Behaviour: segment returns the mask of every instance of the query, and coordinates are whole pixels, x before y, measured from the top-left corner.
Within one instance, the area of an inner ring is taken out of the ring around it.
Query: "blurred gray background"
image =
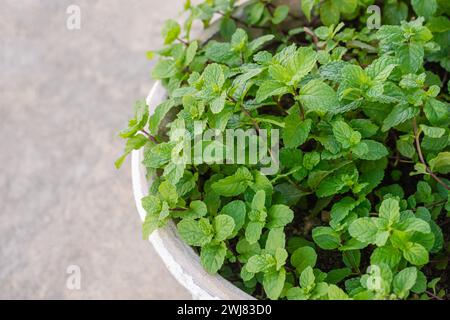
[[[145,97],[151,86],[150,72],[153,62],[146,60],[145,51],[158,48],[162,43],[159,34],[164,19],[178,17],[184,0],[2,0],[0,13],[0,162],[2,166],[0,177],[0,299],[162,299],[191,298],[188,294],[170,275],[149,243],[141,239],[140,221],[134,205],[128,160],[122,171],[116,171],[112,163],[120,155],[123,145],[116,133],[123,127],[131,114],[134,101]],[[66,9],[71,3],[81,7],[81,30],[69,31],[66,27]],[[81,291],[70,291],[66,287],[68,265],[80,265],[82,276]]]

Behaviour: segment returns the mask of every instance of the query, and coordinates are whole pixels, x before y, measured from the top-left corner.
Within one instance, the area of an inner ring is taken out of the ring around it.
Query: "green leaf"
[[[317,152],[308,152],[310,153],[305,153],[303,159],[303,165],[307,170],[311,170],[315,168],[319,163],[321,159],[320,158],[320,154]]]
[[[285,234],[283,228],[278,228],[270,230],[270,231],[267,238],[265,248],[267,252],[273,255],[276,253],[277,249],[284,249],[285,245]]]
[[[289,88],[284,84],[280,82],[276,81],[272,81],[268,80],[270,81],[264,81],[260,87],[259,88],[256,94],[256,101],[259,103],[264,101],[270,97],[275,96],[279,96],[285,94],[289,92]]]
[[[432,190],[430,186],[427,182],[423,181],[419,181],[417,185],[417,191],[415,197],[418,202],[428,203],[433,201],[434,199],[433,195],[432,194]]]
[[[401,258],[401,255],[398,249],[396,249],[390,246],[385,246],[383,247],[379,247],[374,250],[372,254],[370,259],[370,263],[373,265],[377,265],[384,264],[388,265],[391,269],[395,269],[400,262]]]
[[[312,267],[309,266],[301,273],[300,278],[300,286],[305,289],[309,289],[313,287],[315,283],[315,276]]]
[[[335,5],[333,1],[325,1],[320,7],[320,18],[324,25],[328,26],[333,25],[337,25],[339,22],[340,16],[340,12],[339,8]]]
[[[406,136],[406,137],[399,139],[396,144],[397,148],[401,155],[406,156],[404,157],[412,158],[416,152],[416,150],[413,143],[413,139],[409,136]]]
[[[231,44],[233,48],[236,52],[241,52],[244,50],[248,43],[248,37],[247,33],[244,29],[240,28],[238,28],[233,35],[231,40]]]
[[[265,208],[266,195],[264,190],[260,190],[256,192],[253,198],[251,206],[252,209],[258,211],[263,211]]]
[[[292,265],[296,268],[297,272],[301,274],[307,267],[313,267],[316,265],[317,259],[317,255],[314,249],[308,246],[307,246],[296,249],[293,253],[290,260]]]
[[[170,99],[165,101],[156,107],[154,113],[150,116],[149,123],[149,127],[151,134],[155,135],[158,134],[159,128],[162,121],[169,112],[175,105],[173,99]]]
[[[388,149],[382,144],[379,142],[372,140],[363,140],[361,143],[367,146],[367,153],[364,154],[358,157],[361,159],[366,160],[372,160],[370,161],[378,160],[387,156],[389,153]]]
[[[262,16],[264,12],[265,7],[264,3],[258,2],[250,6],[249,7],[248,17],[248,21],[251,25],[256,24],[258,23]]]
[[[304,106],[307,112],[311,112],[313,111],[324,114],[328,112],[338,108],[340,104],[335,91],[328,85],[320,80],[312,80],[300,89],[300,93],[299,100]]]
[[[343,261],[346,266],[355,270],[358,270],[360,266],[361,260],[361,254],[360,250],[347,250],[342,253],[343,257]]]
[[[433,17],[429,18],[427,23],[426,26],[430,31],[434,33],[434,32],[438,33],[439,32],[446,32],[450,30],[450,19],[447,19],[449,18],[442,16],[438,16],[440,17]]]
[[[411,4],[414,10],[418,16],[422,16],[426,18],[433,16],[436,11],[438,7],[437,1],[435,0],[411,0]]]
[[[395,2],[391,3],[389,2],[384,4],[383,11],[383,23],[391,25],[399,25],[401,21],[406,20],[407,20],[408,14],[408,6],[403,2]]]
[[[450,117],[450,106],[448,103],[442,102],[436,99],[432,98],[426,101],[424,108],[424,112],[427,118],[432,125],[438,126],[446,123]]]
[[[407,104],[400,104],[395,106],[388,116],[384,119],[383,124],[382,131],[385,132],[391,128],[403,123],[408,120],[413,118],[419,114],[420,110],[414,107],[411,107]]]
[[[412,264],[415,265],[419,266],[427,264],[429,261],[429,255],[427,250],[421,245],[417,243],[409,243],[403,252],[403,254],[404,258]]]
[[[124,154],[118,159],[117,159],[115,163],[115,168],[120,169],[123,164],[124,161],[129,154],[134,150],[138,150],[145,146],[149,141],[147,137],[143,135],[139,134],[135,136],[128,139],[126,143]]]
[[[405,40],[402,28],[400,26],[384,25],[377,31],[376,37],[381,41],[380,45],[389,45],[402,43]]]
[[[308,21],[311,21],[311,12],[313,8],[316,3],[316,0],[304,0],[302,1],[301,2],[301,8]]]
[[[233,66],[240,63],[240,59],[239,55],[234,52],[232,47],[230,43],[219,43],[215,41],[211,41],[205,48],[205,57],[214,62],[221,63]]]
[[[270,35],[265,35],[257,38],[249,43],[248,46],[248,50],[252,53],[253,53],[259,50],[262,46],[268,42],[272,41],[275,37],[276,36],[272,35],[268,34]]]
[[[336,284],[340,282],[352,274],[352,270],[349,268],[341,268],[339,269],[334,269],[329,272],[328,271],[327,277],[326,279],[327,283],[334,284]]]
[[[251,244],[253,244],[257,242],[260,238],[262,233],[262,229],[264,228],[264,223],[260,222],[249,222],[246,228],[245,233],[245,237],[247,241]]]
[[[218,114],[223,111],[226,101],[226,92],[223,92],[222,94],[213,100],[212,101],[210,104],[211,110],[213,114]]]
[[[406,44],[400,47],[397,53],[399,58],[400,66],[401,70],[406,74],[411,73],[415,73],[422,67],[424,55],[424,50],[422,45],[413,43],[408,45]]]
[[[278,271],[274,271],[270,272],[264,274],[263,282],[263,286],[266,293],[269,299],[274,300],[278,299],[279,298],[284,287],[284,286],[286,279],[286,272],[284,268],[283,268]]]
[[[221,91],[223,86],[225,82],[225,76],[222,68],[219,64],[213,63],[215,64],[209,64],[205,69],[202,75],[205,85],[212,88],[214,90]]]
[[[346,65],[342,70],[342,77],[344,81],[343,83],[346,87],[351,89],[355,89],[359,88],[361,84],[369,84],[370,80],[370,79],[366,73],[360,66],[354,65]]]
[[[239,195],[245,192],[249,184],[253,179],[253,177],[250,172],[247,168],[243,167],[238,169],[235,175],[233,175],[218,181],[212,184],[212,189],[219,195],[227,197],[231,197]]]
[[[155,215],[159,214],[162,208],[162,204],[160,199],[154,195],[150,195],[145,197],[142,200],[142,205],[145,210],[148,214]]]
[[[311,297],[310,296],[304,289],[298,287],[295,287],[291,288],[287,291],[286,296],[288,300],[307,300]]]
[[[343,193],[340,191],[345,190],[348,184],[355,183],[358,177],[356,169],[349,166],[348,168],[345,168],[325,177],[320,184],[316,191],[317,196],[321,198],[330,196],[339,193]]]
[[[197,219],[202,217],[206,215],[207,213],[207,208],[206,204],[203,201],[197,200],[190,202],[190,209],[185,212],[182,213],[182,217],[185,218]]]
[[[216,233],[215,238],[218,241],[223,241],[230,237],[233,233],[235,226],[235,224],[233,218],[227,215],[219,215],[214,218],[213,225]]]
[[[165,200],[169,205],[171,207],[175,207],[178,201],[178,196],[176,188],[173,184],[167,181],[165,181],[160,184],[158,191],[161,197],[161,199]]]
[[[284,248],[277,248],[275,252],[276,268],[276,270],[280,270],[285,264],[289,254],[288,253]],[[284,232],[283,235],[284,237]]]
[[[134,117],[131,121],[130,119],[128,127],[119,133],[120,137],[125,139],[133,137],[140,130],[144,128],[147,123],[148,119],[149,112],[148,107],[145,101],[137,101],[134,106]]]
[[[393,199],[388,199],[383,201],[380,207],[379,212],[379,216],[388,220],[392,223],[391,224],[397,223],[400,219],[400,208],[399,203],[397,200]]]
[[[317,56],[316,52],[312,48],[308,47],[301,47],[296,51],[294,55],[287,60],[286,65],[288,71],[292,78],[289,84],[297,87],[298,83],[307,75],[311,72],[312,69],[316,66]]]
[[[157,64],[155,66],[152,71],[152,78],[156,80],[163,79],[171,78],[171,77],[175,76],[178,71],[177,69],[176,62],[173,60],[159,60]]]
[[[417,278],[417,270],[415,267],[412,267],[401,270],[394,278],[393,281],[393,289],[395,294],[401,298],[405,298],[409,295],[409,291],[412,289],[416,282]]]
[[[188,244],[192,246],[204,246],[210,242],[212,238],[212,234],[205,233],[205,230],[202,229],[198,221],[191,219],[184,219],[178,223],[177,228],[178,232],[183,240]]]
[[[347,149],[358,144],[361,140],[361,134],[358,132],[353,130],[346,122],[342,121],[335,121],[332,125],[333,133],[337,141],[341,144],[344,149]]]
[[[142,226],[142,229],[143,239],[146,240],[148,239],[150,235],[160,227],[160,223],[159,219],[157,215],[149,214],[146,217]]]
[[[272,23],[276,25],[279,24],[285,20],[289,13],[290,8],[286,5],[279,5],[275,10],[273,14]]]
[[[354,13],[358,5],[358,0],[332,0],[333,4],[338,8],[339,8],[340,12],[348,14]]]
[[[237,28],[236,25],[236,24],[233,19],[226,17],[225,17],[221,20],[220,29],[220,33],[223,38],[227,40],[230,40],[232,36],[235,32]]]
[[[312,237],[315,243],[321,248],[325,250],[330,250],[337,249],[340,245],[340,237],[338,233],[337,233],[332,229],[328,227],[317,227],[313,229],[312,233]]]
[[[374,61],[365,71],[369,77],[376,81],[386,81],[389,77],[396,66],[397,66],[396,61],[392,56],[384,55]]]
[[[331,300],[336,300],[340,301],[345,300],[349,300],[349,298],[347,294],[341,289],[337,286],[333,284],[332,284],[328,286],[328,299]]]
[[[420,294],[425,292],[427,288],[427,279],[425,275],[422,271],[418,271],[417,273],[417,277],[415,285],[411,288],[411,291],[417,294]]]
[[[273,265],[274,267],[276,262],[273,256],[269,254],[264,254],[260,255],[259,254],[251,256],[245,266],[245,268],[248,272],[255,273],[263,272],[273,267]]]
[[[209,244],[203,247],[202,247],[200,256],[202,265],[205,269],[205,270],[211,274],[217,273],[221,268],[224,262],[227,250],[225,243],[222,242],[218,244]]]
[[[429,164],[432,171],[438,173],[445,174],[449,174],[450,172],[450,152],[441,152],[434,158],[429,161]]]
[[[243,201],[237,200],[229,203],[222,208],[221,212],[222,216],[224,214],[229,216],[233,218],[235,225],[233,232],[235,234],[239,231],[240,231],[243,226],[245,222],[246,216],[246,209],[245,204]]]
[[[308,138],[310,132],[312,127],[312,120],[308,119],[301,121],[298,107],[291,108],[291,112],[285,119],[285,127],[282,133],[283,141],[286,148],[296,148],[304,144]]]
[[[195,57],[199,46],[198,41],[194,41],[190,43],[186,50],[185,60],[184,63],[185,66],[189,66],[191,64]]]
[[[143,165],[148,168],[158,169],[170,162],[172,155],[172,151],[174,147],[174,143],[162,143],[153,147],[148,151],[145,152],[144,156]]]
[[[407,218],[403,220],[398,224],[397,225],[397,229],[403,231],[410,232],[414,232],[414,231],[422,233],[427,234],[431,232],[430,225],[425,221],[421,219],[417,218]]]
[[[162,32],[162,35],[164,39],[164,44],[166,44],[166,45],[171,43],[177,39],[181,31],[181,28],[179,24],[174,20],[169,20],[165,22]]]
[[[431,138],[441,138],[446,132],[447,131],[443,128],[436,127],[432,127],[422,124],[420,127],[426,136],[430,137]]]
[[[376,225],[371,218],[359,218],[350,224],[348,231],[352,237],[364,243],[373,243],[376,241],[376,237],[378,230]]]
[[[277,64],[274,64],[270,65],[268,70],[270,75],[274,80],[282,83],[287,84],[291,81],[292,77],[288,69],[281,65]]]
[[[146,210],[147,214],[144,222],[142,227],[142,231],[144,240],[147,240],[150,235],[157,229],[165,225],[166,219],[169,215],[169,210],[168,206],[166,202],[162,203],[160,199],[152,195],[142,198],[142,207]]]
[[[273,188],[274,188],[271,181],[264,175],[259,171],[254,171],[254,182],[251,186],[251,188],[255,191],[264,190],[267,197],[270,197],[273,193]]]
[[[268,213],[268,222],[266,226],[266,227],[271,229],[283,227],[290,223],[291,223],[294,218],[294,214],[292,210],[287,206],[283,205],[279,204],[281,205],[275,205],[271,207]]]

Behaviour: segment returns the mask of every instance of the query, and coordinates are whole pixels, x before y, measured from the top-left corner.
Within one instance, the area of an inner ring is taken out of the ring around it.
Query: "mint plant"
[[[151,76],[161,82],[167,92],[167,99],[158,106],[136,102],[134,117],[119,135],[126,140],[125,153],[115,162],[118,168],[133,150],[144,149],[144,162],[148,176],[153,178],[149,194],[141,201],[147,213],[143,228],[144,239],[171,220],[176,223],[180,237],[198,252],[203,266],[210,274],[219,273],[243,290],[260,299],[320,300],[411,299],[448,299],[450,295],[450,126],[449,65],[450,6],[443,0],[345,0],[302,0],[296,9],[270,0],[253,0],[242,5],[235,0],[213,0],[194,5],[187,1],[185,7],[187,18],[183,25],[171,19],[162,28],[164,48],[147,54],[149,58],[158,57]],[[251,163],[255,147],[280,137],[278,147],[270,150],[264,159],[278,163],[277,173],[263,174],[264,162]],[[205,29],[212,28],[216,35],[209,39],[193,38],[192,28],[200,22]],[[368,28],[372,5],[380,5],[380,29]],[[254,132],[240,141],[216,138],[230,131]],[[238,162],[227,162],[239,152],[247,154]],[[213,130],[210,138],[201,135],[204,130]]]

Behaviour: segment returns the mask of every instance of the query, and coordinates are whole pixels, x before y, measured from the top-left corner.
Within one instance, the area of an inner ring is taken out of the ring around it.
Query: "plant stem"
[[[156,138],[146,131],[147,130],[142,129],[140,130],[141,132],[142,133],[148,137],[151,142],[157,143],[157,142]]]
[[[303,105],[299,102],[297,100],[297,104],[299,105],[300,114],[302,121],[305,121],[305,111]]]
[[[438,201],[424,206],[428,208],[433,208],[437,206],[445,204],[448,201],[446,200],[440,200],[442,201]]]
[[[178,38],[176,39],[187,47],[191,44],[190,43],[180,38]]]
[[[449,186],[443,182],[440,178],[436,176],[429,167],[424,158],[420,144],[420,133],[418,129],[417,124],[416,118],[414,118],[413,121],[413,126],[415,138],[416,147],[420,161],[426,168],[427,173],[429,173],[431,177],[444,187],[446,189],[450,191],[450,186]]]
[[[319,44],[318,46],[319,40],[316,34],[309,28],[305,26],[303,29],[304,29],[305,33],[311,36],[314,43],[317,49],[321,49],[320,48]]]
[[[426,295],[427,294],[431,297],[437,300],[443,300],[443,299],[432,293],[428,291],[426,291]]]
[[[394,166],[397,166],[398,164],[399,163],[403,163],[412,164],[416,163],[414,161],[402,159],[399,156],[397,159],[397,155],[394,157],[390,157],[391,160],[395,160]]]

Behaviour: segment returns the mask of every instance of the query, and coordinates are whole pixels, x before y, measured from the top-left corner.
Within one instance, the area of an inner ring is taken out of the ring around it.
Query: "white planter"
[[[149,239],[157,252],[168,269],[181,285],[183,285],[192,295],[193,299],[208,300],[255,300],[254,298],[238,288],[220,276],[208,274],[201,265],[199,257],[191,247],[184,243],[178,234],[175,224],[171,220],[166,227],[154,232]],[[146,213],[141,203],[142,198],[147,195],[151,181],[147,181],[146,176],[146,168],[142,165],[143,155],[143,150],[132,151],[132,178],[134,195],[136,204],[141,220],[144,221]],[[166,91],[158,81],[153,87],[147,98],[147,103],[150,107],[150,115],[154,112],[153,108],[166,100],[167,96]],[[291,8],[291,12],[301,16],[299,0],[280,0],[276,2],[288,4]],[[212,27],[202,33],[200,38],[205,40],[216,34],[218,27]]]

